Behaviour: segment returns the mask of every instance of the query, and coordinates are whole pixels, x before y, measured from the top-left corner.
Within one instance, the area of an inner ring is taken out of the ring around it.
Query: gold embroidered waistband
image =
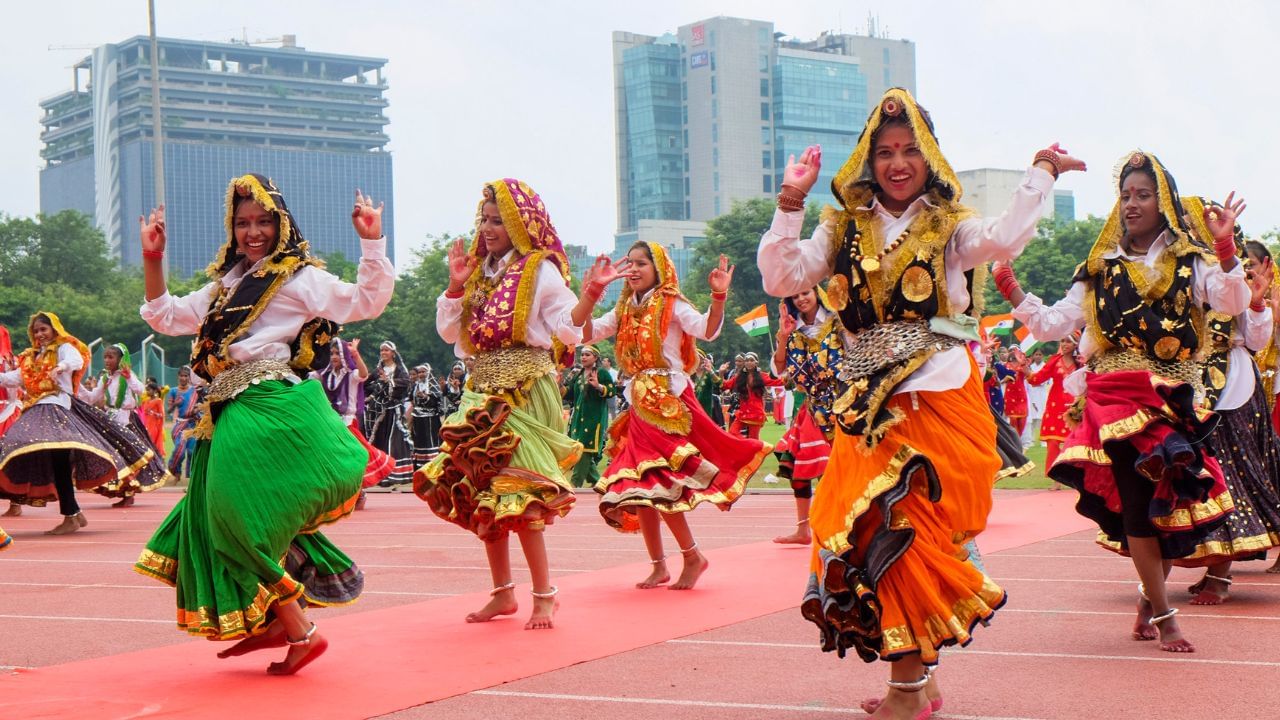
[[[928,323],[922,320],[880,323],[854,333],[845,332],[843,336],[844,351],[840,366],[840,378],[846,382],[871,376],[887,367],[904,362],[923,350],[941,350],[963,345],[963,341],[953,337],[932,332]]]
[[[518,389],[525,389],[532,380],[555,372],[556,367],[549,349],[521,345],[482,352],[476,358],[468,384],[473,391],[484,394],[499,394]]]
[[[207,397],[209,403],[213,404],[227,401],[235,397],[252,384],[257,384],[264,380],[280,380],[294,383],[299,379],[284,359],[263,359],[229,366],[213,378]]]
[[[1202,363],[1193,360],[1179,361],[1164,361],[1153,358],[1143,353],[1116,348],[1095,355],[1088,360],[1087,365],[1090,372],[1099,373],[1128,370],[1145,370],[1159,376],[1193,385],[1198,395],[1203,394],[1203,384]]]

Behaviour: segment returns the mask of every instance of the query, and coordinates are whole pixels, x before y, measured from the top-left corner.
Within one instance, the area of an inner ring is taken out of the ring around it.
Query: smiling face
[[[384,365],[392,365],[395,361],[395,353],[390,347],[382,347],[379,352],[381,361]]]
[[[817,296],[813,289],[808,289],[794,295],[790,298],[796,309],[801,315],[806,322],[812,321],[816,313],[818,305]]]
[[[903,123],[893,123],[881,127],[877,132],[872,150],[872,168],[873,178],[881,190],[877,197],[883,205],[892,212],[902,212],[922,193],[929,177],[929,171],[923,155],[910,128]]]
[[[627,257],[631,262],[628,272],[629,276],[627,281],[633,292],[638,295],[650,291],[657,283],[657,270],[647,247],[633,247],[628,253]]]
[[[104,352],[103,356],[104,366],[108,373],[115,373],[119,368],[119,364],[121,359],[121,355],[119,350],[113,347],[108,347]]]
[[[251,264],[256,262],[269,255],[275,248],[279,230],[279,223],[276,215],[252,199],[244,199],[237,203],[233,217],[233,231],[238,251],[246,257]]]
[[[504,225],[497,203],[489,200],[483,204],[479,228],[479,234],[488,254],[495,257],[502,257],[512,248],[513,244]]]
[[[1147,238],[1160,230],[1165,222],[1159,210],[1157,185],[1153,176],[1144,169],[1129,172],[1122,182],[1120,192],[1120,204],[1125,232],[1131,238]]]
[[[37,344],[42,347],[47,345],[56,339],[57,335],[51,324],[37,318],[31,325],[31,332]]]

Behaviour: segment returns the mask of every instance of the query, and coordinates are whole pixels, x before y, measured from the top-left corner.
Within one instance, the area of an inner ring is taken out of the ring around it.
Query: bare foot
[[[363,489],[359,493],[354,509],[357,511],[364,510],[366,504],[367,498],[367,494]]]
[[[16,503],[11,503],[5,513],[3,513],[3,517],[17,517],[22,515],[23,510],[22,506]]]
[[[676,582],[668,587],[669,590],[681,590],[692,589],[709,566],[709,560],[699,551],[695,549],[689,553],[682,553],[684,557],[684,565],[681,573]]]
[[[467,623],[478,623],[491,621],[494,617],[515,614],[518,610],[518,604],[515,598],[513,589],[505,589],[493,595],[490,601],[478,611],[468,614],[465,619]]]
[[[875,720],[918,720],[922,718],[928,718],[932,713],[930,701],[923,692],[903,692],[891,688],[870,716]]]
[[[52,529],[45,532],[48,535],[65,535],[73,533],[79,530],[82,526],[75,516],[66,516],[59,525]]]
[[[306,644],[290,645],[285,661],[272,663],[268,666],[267,673],[271,675],[291,675],[296,673],[319,657],[327,650],[328,645],[327,638],[315,632]]]
[[[125,508],[132,507],[135,502],[135,498],[133,495],[129,495],[112,504],[111,507],[116,508]]]
[[[1204,606],[1219,605],[1229,600],[1229,584],[1206,576],[1202,580],[1189,588],[1190,592],[1194,593],[1194,597],[1190,600],[1190,604]]]
[[[281,647],[286,646],[286,639],[283,625],[278,621],[272,623],[264,634],[243,639],[231,647],[217,653],[217,657],[222,659],[241,656],[259,650]]]
[[[1195,653],[1194,645],[1182,636],[1180,629],[1175,618],[1169,617],[1159,623],[1160,650],[1167,652],[1180,653]]]
[[[789,535],[774,537],[773,542],[779,544],[788,544],[809,545],[811,540],[810,532],[799,530]]]
[[[1269,568],[1264,572],[1271,574],[1280,574],[1280,556],[1278,556],[1276,562]]]
[[[670,573],[665,561],[660,561],[652,563],[653,568],[649,576],[640,582],[636,583],[636,588],[641,589],[652,589],[660,586],[670,581],[671,577]]]
[[[532,614],[525,626],[525,630],[544,629],[549,629],[553,628],[554,615],[559,608],[559,602],[556,596],[542,598],[534,597]]]
[[[929,702],[931,712],[939,712],[943,706],[943,701],[940,689],[938,685],[936,677],[931,677],[929,682],[924,689],[924,693]],[[860,704],[860,708],[869,714],[874,714],[884,702],[883,698],[876,697],[866,699]]]
[[[1150,602],[1144,597],[1140,596],[1138,601],[1137,610],[1137,618],[1132,633],[1133,640],[1144,641],[1155,640],[1158,636],[1158,632],[1155,626],[1150,622],[1152,615],[1152,608]]]

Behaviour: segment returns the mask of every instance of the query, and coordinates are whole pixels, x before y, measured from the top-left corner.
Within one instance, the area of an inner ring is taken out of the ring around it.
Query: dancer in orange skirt
[[[929,116],[906,90],[891,88],[875,107],[853,153],[831,183],[842,208],[829,212],[811,239],[799,240],[805,197],[819,175],[822,149],[813,146],[788,163],[772,226],[762,239],[757,256],[766,292],[787,297],[831,277],[826,290],[848,333],[841,368],[842,393],[832,405],[838,428],[828,466],[811,504],[810,523],[815,543],[812,572],[801,612],[820,627],[823,649],[844,655],[850,648],[868,663],[878,658],[891,662],[887,696],[863,705],[876,718],[927,719],[942,700],[931,674],[943,646],[967,644],[973,627],[989,620],[1005,600],[1005,593],[968,562],[962,545],[984,529],[1001,460],[995,450],[996,430],[978,370],[964,343],[977,338],[971,290],[972,274],[991,260],[1016,256],[1034,235],[1041,208],[1058,172],[1085,168],[1055,145],[1039,153],[1000,219],[985,221],[959,203],[962,187],[938,147]]]
[[[1047,474],[1081,493],[1075,509],[1098,524],[1104,538],[1130,555],[1140,581],[1133,640],[1158,640],[1161,651],[1194,652],[1194,646],[1182,634],[1166,594],[1166,580],[1172,560],[1192,554],[1207,535],[1225,523],[1234,505],[1218,463],[1204,448],[1219,418],[1205,408],[1202,357],[1209,349],[1205,307],[1234,318],[1247,310],[1251,295],[1242,264],[1235,258],[1234,220],[1245,205],[1230,195],[1224,207],[1203,210],[1205,234],[1212,237],[1212,246],[1188,234],[1187,215],[1172,176],[1152,153],[1134,152],[1124,157],[1116,171],[1118,200],[1065,298],[1050,307],[1021,290],[1009,266],[995,269],[996,288],[1014,305],[1013,314],[1038,338],[1052,341],[1084,327],[1080,350],[1087,368],[1068,379],[1068,388],[1084,395],[1079,422],[1069,433],[1060,456]]]
[[[694,339],[713,340],[719,334],[732,271],[723,255],[708,279],[712,298],[710,310],[701,314],[681,295],[674,265],[661,244],[638,242],[629,251],[627,257],[612,265],[602,255],[584,279],[584,297],[599,298],[607,284],[624,276],[627,280],[615,309],[592,321],[592,343],[616,335],[615,352],[627,381],[623,393],[631,406],[610,426],[609,467],[594,487],[601,496],[599,508],[607,523],[622,532],[642,531],[653,569],[636,587],[646,590],[670,582],[660,531],[659,516],[668,525],[683,557],[683,571],[669,589],[691,589],[708,566],[708,560],[698,549],[684,513],[707,501],[726,511],[736,501],[772,446],[725,432],[708,417],[697,400],[689,376],[699,364]]]

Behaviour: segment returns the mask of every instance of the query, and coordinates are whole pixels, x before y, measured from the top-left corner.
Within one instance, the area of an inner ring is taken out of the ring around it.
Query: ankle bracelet
[[[797,521],[796,525],[799,526],[807,525],[809,522],[808,518],[801,520]]]
[[[1153,616],[1150,621],[1152,625],[1157,625],[1172,618],[1177,615],[1179,611],[1178,608],[1172,608],[1165,613],[1155,616]]]
[[[1234,582],[1230,576],[1225,577],[1221,577],[1214,575],[1210,574],[1206,571],[1205,578],[1217,581],[1225,584],[1229,586]]]
[[[664,555],[656,559],[651,559],[649,562],[655,566],[664,563],[667,557],[668,556]]]
[[[531,594],[534,598],[541,599],[547,599],[554,598],[558,593],[558,586],[551,586],[550,591],[543,593],[531,590]]]
[[[915,693],[924,689],[930,680],[932,675],[932,668],[926,667],[923,674],[919,679],[912,681],[899,681],[889,680],[885,682],[890,688],[907,693]]]
[[[317,625],[313,622],[310,628],[304,635],[302,639],[296,640],[286,637],[287,644],[291,646],[299,646],[308,645],[317,630]]]
[[[496,596],[501,593],[507,591],[512,590],[516,587],[514,582],[509,582],[503,585],[495,587],[488,593],[492,596]]]
[[[680,551],[683,554],[688,554],[693,552],[698,548],[698,544],[695,540],[689,548],[681,548]]]

